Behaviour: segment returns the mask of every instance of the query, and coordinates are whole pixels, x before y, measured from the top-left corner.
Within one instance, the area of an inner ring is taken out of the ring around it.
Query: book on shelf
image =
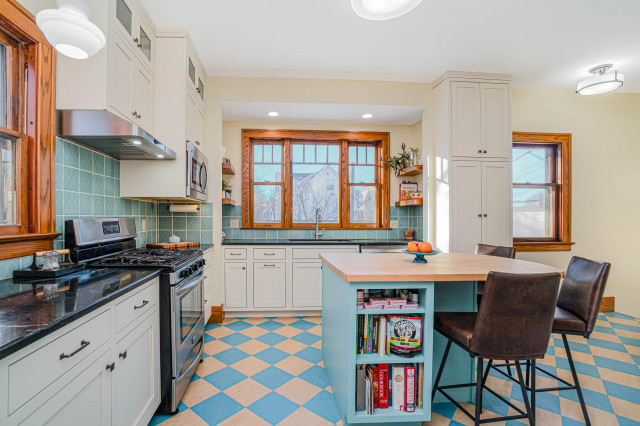
[[[366,403],[366,374],[365,365],[358,365],[356,368],[356,411],[365,411],[367,406]]]
[[[356,411],[365,411],[369,414],[373,414],[376,409],[386,409],[391,408],[406,412],[412,412],[423,407],[423,395],[422,391],[424,370],[423,363],[417,364],[370,364],[356,365]]]
[[[404,410],[404,404],[405,370],[403,365],[398,364],[392,366],[393,384],[393,393],[392,408],[399,410]]]
[[[405,375],[405,411],[410,412],[414,412],[416,403],[415,392],[415,375],[416,373],[414,365],[407,365],[404,367]]]
[[[417,386],[417,407],[418,409],[422,409],[423,390],[423,373],[424,375],[423,363],[419,363],[418,365],[418,369],[417,373],[418,375]]]
[[[378,394],[379,408],[384,409],[389,408],[388,382],[389,382],[388,376],[389,368],[388,364],[379,364],[378,367]]]

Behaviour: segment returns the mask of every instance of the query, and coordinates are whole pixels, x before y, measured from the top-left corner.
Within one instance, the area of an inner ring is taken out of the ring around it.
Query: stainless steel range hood
[[[70,140],[97,150],[120,160],[175,160],[176,153],[153,137],[143,129],[130,121],[126,120],[107,110],[57,110],[57,124],[56,135],[62,138]]]

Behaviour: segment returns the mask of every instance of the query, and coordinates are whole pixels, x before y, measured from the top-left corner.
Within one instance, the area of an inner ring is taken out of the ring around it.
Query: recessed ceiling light
[[[616,89],[623,85],[624,79],[624,75],[617,71],[607,72],[614,65],[610,64],[604,64],[590,69],[589,71],[593,76],[577,83],[576,93],[583,95],[595,95],[605,93]]]
[[[351,0],[352,7],[357,14],[364,19],[373,20],[387,20],[399,17],[409,12],[418,6],[423,0]]]
[[[266,115],[273,117],[279,116],[279,113],[275,111],[272,111],[270,112]]]
[[[366,113],[362,115],[362,118],[368,119],[373,117],[373,114],[369,113]]]
[[[161,154],[157,154],[156,157],[159,158],[164,158],[164,155]]]

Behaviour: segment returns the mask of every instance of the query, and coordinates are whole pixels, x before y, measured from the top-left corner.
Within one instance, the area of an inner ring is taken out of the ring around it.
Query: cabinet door
[[[274,262],[276,263],[254,263],[253,268],[253,307],[258,308],[281,308],[285,307],[286,301],[285,294],[286,280],[285,263]]]
[[[204,146],[204,111],[200,108],[196,108],[195,117],[195,143],[200,147]]]
[[[160,352],[159,335],[159,314],[156,309],[150,316],[117,343],[113,351],[112,358],[116,364],[113,373],[113,406],[112,417],[116,425],[147,425],[160,401],[160,373],[159,356]],[[135,388],[135,392],[130,391]]]
[[[133,78],[135,74],[135,64],[133,55],[124,42],[120,37],[115,34],[110,39],[109,64],[109,91],[108,95],[109,99],[109,105],[128,119],[135,120],[135,115],[133,114],[132,101]]]
[[[510,126],[509,87],[507,84],[480,83],[481,100],[482,134],[483,156],[488,157],[509,159],[511,155],[512,140]]]
[[[247,308],[247,263],[224,263],[224,280],[225,302],[225,306],[231,308]]]
[[[115,0],[115,15],[112,20],[114,27],[129,39],[133,38],[135,25],[134,20],[134,7],[129,0]]]
[[[456,82],[451,82],[452,112],[452,122],[451,135],[452,139],[451,156],[468,157],[482,157],[482,151],[481,123],[480,104],[480,87],[479,83]]]
[[[137,31],[137,35],[134,41],[139,52],[142,60],[145,61],[146,65],[153,69],[152,65],[154,61],[155,36],[152,32],[150,27],[140,18],[139,18],[136,25]]]
[[[185,110],[186,118],[185,116],[186,129],[185,129],[187,141],[195,142],[197,140],[196,123],[196,101],[193,95],[191,90],[187,87],[186,106]]]
[[[452,245],[451,249],[453,252],[474,253],[476,245],[482,242],[482,166],[480,161],[453,161],[451,167],[453,187],[451,191],[452,197]]]
[[[482,236],[482,242],[486,244],[505,246],[512,246],[512,201],[511,162],[504,162],[484,162],[482,165],[482,209],[483,213]]]
[[[140,64],[136,64],[134,74],[132,100],[133,110],[136,114],[135,120],[142,127],[149,132],[153,132],[152,125],[153,121],[152,117],[153,93],[153,84],[152,77],[144,70]]]
[[[50,426],[67,426],[81,423],[87,425],[111,425],[112,401],[111,396],[112,372],[104,367],[111,362],[111,352],[107,352],[82,372],[72,381],[58,392],[43,405],[21,423],[27,425],[36,425],[46,424]],[[128,389],[128,394],[132,394],[131,390],[136,388]]]
[[[321,308],[322,304],[322,262],[293,262],[292,285],[292,301],[293,307],[314,307]]]

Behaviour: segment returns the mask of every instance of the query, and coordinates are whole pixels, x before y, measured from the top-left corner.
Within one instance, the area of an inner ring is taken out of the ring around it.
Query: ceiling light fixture
[[[267,114],[267,115],[271,117],[275,117],[279,116],[279,113],[275,111],[272,111]]]
[[[622,86],[624,81],[624,75],[617,71],[607,72],[612,68],[613,64],[606,64],[594,67],[588,71],[595,76],[580,81],[577,85],[576,92],[581,95],[596,95],[612,91]]]
[[[367,119],[374,117],[372,116],[374,115],[370,113],[366,113],[362,115],[362,118]]]
[[[104,33],[93,23],[89,21],[90,9],[83,0],[57,0],[58,9],[46,9],[39,12],[36,16],[36,23],[47,39],[57,51],[66,56],[76,59],[86,59],[92,56],[105,46],[106,40]]]
[[[387,20],[396,18],[408,13],[419,5],[423,0],[351,0],[352,7],[357,14],[364,19],[373,20]]]

